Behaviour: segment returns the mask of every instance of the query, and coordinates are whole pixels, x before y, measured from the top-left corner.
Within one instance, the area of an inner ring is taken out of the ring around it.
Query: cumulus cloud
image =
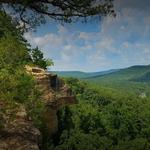
[[[53,45],[54,47],[58,47],[57,46],[62,44],[63,43],[63,39],[60,37],[58,37],[60,36],[53,33],[50,33],[43,36],[35,37],[31,34],[33,33],[26,33],[25,35],[25,39],[26,37],[29,41],[30,39],[30,42],[34,45],[38,45],[40,47],[44,47],[45,45],[49,45],[49,46]]]
[[[104,19],[102,24],[100,34],[103,39],[103,40],[107,41],[109,38],[109,41],[113,41],[113,43],[111,42],[105,42],[108,43],[108,51],[112,50],[116,56],[119,56],[118,63],[109,57],[108,58],[112,60],[112,66],[118,67],[122,67],[127,66],[139,64],[150,64],[150,59],[146,54],[150,53],[150,22],[150,16],[149,18],[150,10],[150,1],[144,0],[143,1],[137,0],[132,0],[134,1],[129,0],[123,1],[125,0],[117,0],[115,1],[115,5],[117,16],[118,17],[114,18],[108,17]],[[99,47],[101,48],[104,46],[100,44]],[[120,59],[120,64],[119,62]]]
[[[42,48],[46,58],[47,57],[54,59],[55,65],[53,69],[58,70],[74,70],[93,71],[106,70],[112,68],[126,67],[128,66],[140,64],[150,64],[150,15],[150,1],[146,0],[115,0],[115,9],[117,14],[117,18],[108,17],[104,18],[100,24],[98,32],[94,32],[90,30],[87,32],[80,30],[74,30],[74,28],[58,25],[57,28],[57,32],[51,32],[40,36],[38,35],[35,36],[33,33],[28,33],[24,36],[34,45],[38,45],[41,49]],[[93,28],[92,24],[90,28]]]

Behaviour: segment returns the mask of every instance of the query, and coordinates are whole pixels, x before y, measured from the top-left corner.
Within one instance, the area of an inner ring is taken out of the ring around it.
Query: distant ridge
[[[92,72],[91,76],[88,76],[85,78],[84,79],[96,78],[97,77],[108,75],[112,73],[118,72],[120,69],[112,69],[110,70],[101,72],[93,73]]]
[[[150,68],[150,65],[133,65],[135,66],[131,66],[127,68],[138,69],[145,68],[147,68],[145,69]]]
[[[126,68],[118,69],[113,69],[106,71],[95,72],[91,72],[73,71],[48,71],[57,74],[61,77],[71,77],[80,79],[84,79],[88,81],[99,82],[103,82],[103,81],[107,82],[117,80],[128,80],[136,82],[145,82],[149,81],[150,71],[150,65],[134,65],[136,66],[131,66]]]
[[[50,71],[50,72],[58,74],[60,77],[72,77],[82,79],[90,78],[99,76],[109,74],[113,72],[115,72],[119,70],[120,69],[112,69],[112,70],[97,72],[89,72],[75,71]]]
[[[100,83],[104,82],[107,83],[123,81],[129,81],[140,82],[144,82],[144,81],[146,82],[150,80],[150,65],[135,65],[137,66],[132,66],[127,68],[121,69],[117,71],[109,73],[110,74],[101,75],[93,77],[87,78],[88,81],[97,82],[95,83]]]
[[[61,77],[72,77],[80,79],[88,82],[98,88],[108,88],[117,90],[121,92],[122,94],[127,93],[134,94],[138,97],[141,93],[141,91],[145,93],[147,95],[145,96],[150,96],[150,65],[138,65],[134,66],[131,66],[126,68],[109,70],[107,71],[97,72],[89,73],[78,71],[58,71],[52,72],[57,74]]]
[[[146,96],[150,96],[150,65],[136,65],[138,66],[133,66],[126,68],[118,70],[119,71],[112,72],[108,74],[103,75],[95,76],[89,78],[83,79],[86,81],[90,83],[98,88],[107,88],[114,89],[121,92],[122,94],[127,93],[134,94],[139,97],[140,95],[144,93]]]

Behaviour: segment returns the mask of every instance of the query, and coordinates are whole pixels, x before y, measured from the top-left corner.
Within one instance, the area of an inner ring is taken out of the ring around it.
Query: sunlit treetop
[[[99,17],[108,15],[112,15],[115,16],[115,12],[114,12],[112,0],[0,0],[0,9],[4,11],[10,15],[18,22],[22,25],[20,26],[27,29],[31,28],[32,29],[36,27],[38,25],[45,23],[48,18],[54,19],[55,21],[59,21],[62,23],[69,23],[77,21],[80,19],[85,22],[94,17]]]

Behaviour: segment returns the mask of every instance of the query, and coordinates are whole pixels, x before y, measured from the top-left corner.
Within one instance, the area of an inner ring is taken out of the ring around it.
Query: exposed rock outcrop
[[[8,110],[3,113],[4,123],[4,128],[0,129],[0,150],[39,150],[39,144],[41,139],[41,135],[40,131],[36,128],[34,126],[32,122],[27,116],[26,110],[25,110],[24,106],[20,104],[15,104],[12,109],[7,107],[11,105],[8,105],[6,102],[0,101],[0,109],[6,110]],[[45,118],[45,122],[46,122],[49,134],[52,135],[57,132],[58,127],[57,112],[60,108],[67,105],[71,105],[77,103],[75,98],[72,94],[71,89],[60,79],[55,75],[48,73],[44,70],[39,68],[32,68],[28,66],[27,65],[26,69],[28,73],[33,75],[37,84],[36,84],[39,89],[43,93],[42,96],[43,101],[45,105],[45,112],[43,117]],[[11,116],[13,115],[14,117]]]
[[[34,127],[33,123],[27,119],[27,116],[25,108],[23,106],[16,104],[17,105],[13,108],[7,108],[8,105],[6,103],[2,102],[1,101],[0,109],[5,109],[8,111],[4,113],[3,117],[5,121],[4,126],[0,131],[0,150],[39,150],[39,145],[38,145],[41,138],[41,134],[39,130],[38,129]]]
[[[27,67],[27,71],[35,77],[37,84],[38,88],[43,92],[43,99],[46,107],[45,108],[45,113],[43,117],[45,118],[47,125],[48,130],[50,135],[51,135],[57,132],[58,127],[57,112],[60,108],[65,106],[68,105],[72,105],[77,103],[75,96],[72,95],[72,91],[71,90],[62,80],[57,77],[57,75],[49,73],[42,69],[34,67],[35,68]]]

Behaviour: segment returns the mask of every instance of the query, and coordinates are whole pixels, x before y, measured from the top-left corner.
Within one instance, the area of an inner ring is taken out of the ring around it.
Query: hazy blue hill
[[[105,75],[110,73],[118,71],[118,69],[113,69],[111,70],[99,72],[88,72],[74,71],[55,71],[53,72],[52,70],[52,72],[57,74],[61,77],[72,77],[82,79],[87,78],[91,78],[96,77],[101,75]]]
[[[150,65],[146,65],[148,66],[133,66],[128,68],[122,69],[118,70],[120,71],[113,72],[109,74],[101,75],[94,77],[87,78],[86,81],[87,81],[100,87],[107,87],[119,90],[121,90],[124,92],[132,92],[137,93],[142,90],[143,90],[150,95]]]
[[[146,73],[150,72],[150,65],[146,66],[133,66],[128,68],[117,70],[119,71],[112,72],[108,74],[101,75],[88,78],[87,78],[88,80],[99,81],[105,80],[110,81],[110,80],[114,81],[115,79],[115,81],[122,80],[128,80],[136,77],[140,77]]]
[[[52,71],[52,73],[56,73],[58,76],[63,77],[70,77],[79,78],[83,78],[89,75],[88,74],[88,73],[83,72],[79,71]]]
[[[136,66],[132,66],[127,68],[121,69],[117,69],[100,72],[90,72],[72,71],[58,71],[52,72],[57,74],[61,77],[72,77],[81,79],[89,82],[90,83],[98,88],[102,87],[105,88],[109,88],[120,91],[124,93],[129,92],[132,94],[140,95],[140,92],[143,91],[148,95],[150,96],[150,65],[145,66],[143,65],[140,65]]]

